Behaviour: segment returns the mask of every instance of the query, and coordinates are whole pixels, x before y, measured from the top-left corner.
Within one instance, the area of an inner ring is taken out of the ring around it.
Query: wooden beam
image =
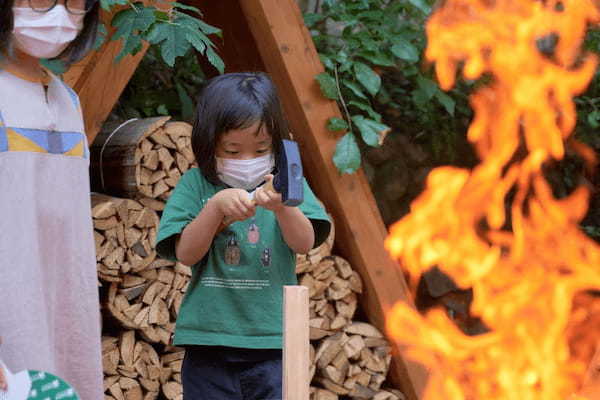
[[[283,400],[307,400],[309,396],[310,379],[309,374],[310,353],[309,343],[309,295],[308,288],[303,286],[284,286],[283,293],[284,302],[283,309]]]
[[[83,113],[87,138],[90,145],[100,131],[104,122],[109,115],[146,52],[148,47],[146,42],[143,47],[135,56],[128,55],[116,64],[114,60],[122,48],[121,40],[117,41],[110,40],[110,36],[114,35],[115,28],[110,28],[107,40],[99,50],[92,52],[81,61],[71,67],[64,75],[64,79],[79,95]],[[110,21],[113,14],[109,14],[102,11],[101,21]]]
[[[309,33],[304,25],[301,13],[294,0],[239,0],[260,53],[264,64],[280,91],[286,114],[295,138],[301,146],[305,169],[312,185],[320,198],[326,203],[336,222],[336,236],[338,252],[348,259],[364,280],[366,291],[361,297],[362,306],[373,324],[385,331],[385,315],[397,301],[412,303],[402,271],[383,248],[387,233],[363,170],[351,175],[340,175],[332,161],[337,141],[341,135],[326,131],[326,122],[331,117],[341,117],[337,104],[322,95],[315,79],[316,75],[324,71]],[[426,370],[421,365],[405,359],[400,355],[401,349],[396,350],[390,378],[412,400],[418,399],[423,392],[427,378]]]

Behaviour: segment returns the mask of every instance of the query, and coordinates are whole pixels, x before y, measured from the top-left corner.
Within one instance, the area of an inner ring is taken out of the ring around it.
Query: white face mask
[[[257,187],[260,183],[264,181],[264,176],[272,172],[274,165],[274,159],[271,153],[267,155],[247,160],[239,160],[216,157],[217,163],[217,174],[220,180],[231,187],[251,190]]]
[[[37,58],[53,58],[61,54],[76,37],[83,27],[83,23],[84,15],[74,15],[67,12],[66,8],[62,5],[56,5],[54,8],[47,12],[42,13],[34,11],[29,7],[13,7],[14,19],[13,37],[17,48],[25,53]]]

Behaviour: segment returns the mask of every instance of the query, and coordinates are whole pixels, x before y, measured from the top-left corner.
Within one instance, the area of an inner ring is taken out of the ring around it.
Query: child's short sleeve
[[[196,176],[199,172],[195,169],[192,169],[182,176],[169,198],[166,205],[161,218],[157,238],[156,249],[159,256],[169,260],[176,261],[176,254],[175,247],[177,238],[188,224],[194,220],[201,210],[203,205],[199,183]]]
[[[304,199],[303,203],[299,205],[299,208],[303,213],[312,223],[315,234],[315,240],[314,247],[317,247],[325,241],[329,234],[331,227],[331,222],[321,202],[315,197],[305,178],[303,182],[304,186]]]

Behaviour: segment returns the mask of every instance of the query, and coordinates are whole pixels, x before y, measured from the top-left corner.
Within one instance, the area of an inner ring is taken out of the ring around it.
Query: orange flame
[[[600,13],[591,0],[447,0],[432,15],[427,26],[429,42],[426,54],[427,61],[434,62],[441,87],[447,90],[453,86],[458,72],[471,81],[488,75],[492,83],[476,91],[470,99],[476,115],[467,134],[483,162],[471,171],[448,167],[435,169],[428,178],[426,190],[412,205],[410,214],[393,226],[385,246],[409,272],[414,286],[422,273],[435,266],[450,275],[461,288],[473,288],[472,314],[479,316],[490,329],[489,333],[473,337],[465,336],[442,311],[433,311],[423,317],[405,303],[397,303],[389,314],[387,323],[390,336],[399,343],[408,347],[408,355],[433,369],[425,395],[426,400],[470,399],[475,400],[564,400],[579,390],[589,360],[571,354],[566,334],[573,311],[573,299],[579,292],[600,287],[600,248],[580,231],[578,224],[587,211],[588,190],[581,186],[565,199],[556,199],[541,170],[545,162],[565,156],[564,144],[576,124],[576,112],[572,98],[584,90],[595,72],[597,61],[594,56],[581,54],[581,47],[588,25],[600,21]],[[559,39],[549,55],[539,51],[540,39],[552,42],[552,38]],[[579,146],[580,152],[590,163],[594,157],[589,149]],[[583,336],[590,341],[594,338],[591,332]]]

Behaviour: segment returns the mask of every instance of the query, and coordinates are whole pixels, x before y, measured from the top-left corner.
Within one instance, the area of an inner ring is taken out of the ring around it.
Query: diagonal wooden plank
[[[285,110],[295,138],[301,146],[306,171],[312,185],[319,196],[326,202],[336,221],[336,237],[338,241],[338,252],[347,258],[360,273],[367,289],[361,298],[363,307],[375,325],[383,331],[385,327],[385,314],[398,301],[412,302],[401,270],[384,249],[384,241],[387,233],[364,173],[360,171],[353,175],[340,176],[332,161],[337,141],[341,135],[328,132],[325,127],[328,118],[341,115],[336,103],[322,97],[314,76],[324,71],[309,33],[304,25],[299,8],[293,0],[239,0],[265,66],[273,78],[281,92]],[[401,349],[396,348],[391,378],[411,400],[419,398],[426,383],[427,373],[421,365],[405,359],[401,355]]]

